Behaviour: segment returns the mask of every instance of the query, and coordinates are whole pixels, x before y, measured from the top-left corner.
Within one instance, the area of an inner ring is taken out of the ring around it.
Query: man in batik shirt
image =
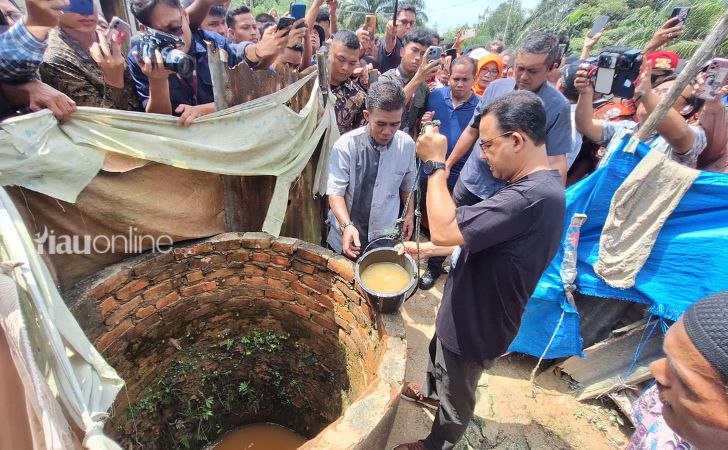
[[[365,106],[366,94],[355,79],[350,78],[354,71],[359,65],[359,54],[360,44],[357,35],[350,31],[340,31],[334,34],[330,49],[330,83],[331,93],[336,97],[335,110],[340,134],[344,134],[363,125],[364,121],[363,113]]]

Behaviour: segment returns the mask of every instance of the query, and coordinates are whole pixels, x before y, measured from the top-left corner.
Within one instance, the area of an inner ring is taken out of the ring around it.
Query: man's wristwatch
[[[422,167],[425,174],[429,176],[439,169],[445,169],[446,165],[444,163],[436,161],[430,160],[429,160],[424,163],[423,163]]]
[[[340,230],[343,236],[344,231],[347,227],[352,226],[354,225],[352,221],[350,220],[345,223],[341,224],[340,225]]]

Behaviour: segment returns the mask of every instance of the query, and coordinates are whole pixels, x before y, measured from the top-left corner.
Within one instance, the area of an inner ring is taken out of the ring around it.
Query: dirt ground
[[[582,450],[623,449],[627,444],[631,430],[630,426],[619,426],[624,421],[612,404],[597,400],[584,403],[576,401],[569,393],[569,385],[553,376],[540,375],[539,380],[543,385],[536,388],[534,399],[529,381],[530,374],[537,362],[537,358],[518,354],[512,354],[501,358],[493,368],[485,373],[480,380],[475,415],[464,437],[456,446],[456,450],[471,449],[538,450],[545,449],[577,449]],[[406,375],[408,381],[423,382],[428,360],[427,348],[434,331],[434,324],[446,275],[442,275],[431,291],[420,291],[402,307],[402,314],[405,322],[408,351]],[[432,423],[433,411],[401,400],[386,450],[401,443],[412,442],[427,436]]]

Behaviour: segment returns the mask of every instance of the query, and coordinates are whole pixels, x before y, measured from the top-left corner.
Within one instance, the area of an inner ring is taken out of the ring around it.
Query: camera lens
[[[192,72],[193,66],[193,61],[191,57],[185,53],[177,49],[169,48],[165,48],[162,50],[162,54],[164,61],[164,67],[186,77]]]

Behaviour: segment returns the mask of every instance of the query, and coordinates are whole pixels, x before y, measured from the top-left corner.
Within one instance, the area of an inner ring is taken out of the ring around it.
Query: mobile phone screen
[[[427,58],[428,62],[430,62],[435,61],[440,59],[442,52],[442,47],[432,46],[428,48],[427,53]]]
[[[599,15],[595,20],[592,28],[588,36],[593,37],[604,29],[609,20],[609,16],[605,15]]]
[[[284,16],[279,19],[277,26],[278,30],[283,29],[290,27],[296,19],[292,17],[288,16]]]
[[[290,12],[291,16],[295,18],[296,20],[304,18],[306,13],[306,5],[302,3],[292,3],[290,8]]]
[[[94,15],[94,5],[93,0],[70,0],[69,5],[64,11],[75,13],[82,15]]]
[[[677,17],[680,24],[684,23],[687,19],[691,9],[691,7],[677,7],[672,10],[671,18],[673,18]]]

